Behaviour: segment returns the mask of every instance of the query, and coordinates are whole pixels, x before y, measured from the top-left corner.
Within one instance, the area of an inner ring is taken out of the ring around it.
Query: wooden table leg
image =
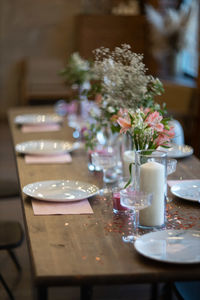
[[[154,300],[158,299],[158,284],[157,283],[153,283],[151,286],[151,296],[150,300]]]
[[[92,300],[93,288],[91,285],[82,285],[80,288],[80,300]]]
[[[37,296],[36,294],[37,300],[47,300],[48,298],[48,291],[47,287],[41,286],[40,286],[36,288],[37,290]]]

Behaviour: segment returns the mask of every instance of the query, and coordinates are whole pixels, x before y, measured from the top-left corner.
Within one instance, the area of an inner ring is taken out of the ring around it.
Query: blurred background
[[[82,57],[88,59],[93,59],[92,50],[101,46],[113,48],[124,43],[130,44],[133,52],[144,53],[144,62],[148,69],[148,73],[158,77],[164,83],[165,93],[157,99],[159,103],[166,102],[168,111],[184,127],[185,143],[193,146],[196,156],[200,155],[200,80],[199,47],[200,19],[199,0],[39,0],[0,0],[0,127],[1,143],[0,152],[1,158],[0,191],[6,190],[8,197],[13,196],[8,202],[6,198],[1,200],[0,219],[22,219],[15,164],[8,126],[6,121],[9,108],[17,106],[45,104],[52,104],[61,99],[68,99],[70,92],[63,79],[58,73],[67,63],[70,56],[73,52],[79,52]],[[14,291],[17,299],[32,299],[32,286],[29,261],[25,242],[18,252],[23,268],[22,280],[18,283],[15,279],[15,274],[9,266],[5,255],[1,257],[0,266]],[[103,291],[97,288],[96,299],[124,299],[124,289],[114,287],[109,290],[107,286]],[[50,299],[79,299],[79,290],[74,288],[70,291],[61,289],[52,290]],[[137,299],[149,299],[149,286],[137,286],[131,288],[126,299],[132,299],[132,294]],[[1,299],[7,299],[6,293],[1,295]]]
[[[67,62],[71,54],[76,51],[85,58],[93,58],[92,50],[101,46],[113,48],[124,43],[130,44],[133,52],[144,53],[144,61],[150,74],[158,76],[165,86],[165,94],[157,102],[166,102],[168,110],[173,116],[179,120],[184,128],[187,143],[193,143],[191,135],[195,125],[198,114],[198,102],[196,92],[199,64],[199,0],[193,0],[58,0],[37,0],[33,1],[21,0],[15,0],[11,1],[1,0],[0,5],[0,110],[0,118],[5,119],[7,110],[11,107],[18,105],[43,104],[62,99],[67,99],[68,92],[63,80],[58,73]]]

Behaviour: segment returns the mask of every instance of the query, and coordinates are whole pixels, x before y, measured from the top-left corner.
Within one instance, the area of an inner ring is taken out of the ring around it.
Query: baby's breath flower
[[[161,89],[156,88],[161,85],[159,80],[152,77],[153,76],[146,75],[147,70],[143,62],[143,55],[132,52],[130,45],[122,44],[121,47],[117,47],[112,51],[107,48],[101,47],[95,50],[94,49],[95,59],[93,69],[94,72],[98,77],[101,81],[101,87],[103,96],[106,97],[107,104],[111,104],[119,108],[131,108],[135,109],[138,107],[144,106],[144,100],[146,105],[147,99],[146,99],[151,87],[151,98],[155,95],[160,93]]]
[[[89,82],[90,80],[94,78],[94,74],[92,71],[91,64],[92,63],[87,60],[83,59],[79,54],[78,52],[74,52],[70,57],[66,67],[62,70],[60,71],[60,75],[62,75],[66,80],[68,84],[75,85],[81,85],[85,83],[85,82]]]

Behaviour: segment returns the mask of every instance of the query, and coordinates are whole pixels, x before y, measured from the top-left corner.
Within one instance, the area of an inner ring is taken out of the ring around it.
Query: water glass
[[[177,161],[176,159],[171,158],[167,158],[167,176],[175,172],[176,171]],[[172,201],[172,198],[168,197],[167,186],[166,184],[166,202],[168,203]]]
[[[107,146],[102,149],[102,151],[95,151],[91,153],[91,159],[92,163],[95,167],[96,168],[103,171],[103,181],[106,183],[110,183],[114,182],[117,178],[117,173],[112,171],[114,170],[112,169],[116,168],[118,160],[117,150],[116,148],[111,146]]]
[[[131,214],[131,218],[134,226],[133,229],[133,234],[127,236],[123,236],[123,241],[126,242],[132,242],[136,240],[139,236],[138,225],[139,227],[139,212],[145,209],[151,205],[152,201],[152,194],[147,192],[141,191],[136,190],[131,187],[127,187],[129,188],[120,191],[120,204],[130,210]]]

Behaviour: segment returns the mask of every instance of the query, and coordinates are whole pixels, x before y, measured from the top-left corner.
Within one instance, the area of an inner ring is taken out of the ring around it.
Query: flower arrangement
[[[170,140],[174,137],[174,130],[173,126],[169,126],[169,118],[164,118],[162,114],[158,111],[151,108],[139,108],[135,111],[125,109],[120,111],[118,115],[117,121],[120,126],[120,133],[124,133],[130,136],[134,151],[135,150],[148,150],[153,151],[159,147],[168,148]],[[132,167],[133,163],[129,163],[129,168],[130,178],[124,188],[128,187],[132,180]]]
[[[75,85],[79,86],[84,84],[85,82],[89,82],[93,77],[92,67],[92,63],[87,60],[83,59],[79,54],[78,52],[74,52],[70,57],[67,65],[64,69],[59,72],[59,74],[65,78],[66,82],[72,85]]]
[[[143,55],[132,52],[130,46],[123,43],[121,47],[117,47],[112,51],[108,48],[102,47],[94,50],[95,58],[93,68],[94,73],[96,74],[100,81],[101,89],[101,93],[108,105],[120,108],[128,108],[135,109],[144,105],[144,107],[153,105],[155,95],[160,95],[163,91],[162,83],[157,79],[153,78],[153,76],[146,74],[147,69],[142,61],[143,59]]]
[[[160,146],[164,147],[168,147],[170,141],[174,136],[174,130],[172,126],[170,127],[168,123],[170,118],[164,118],[160,112],[153,109],[147,108],[146,109],[140,108],[135,111],[127,110],[120,110],[118,116],[117,121],[120,126],[120,132],[130,135],[133,145],[133,149],[138,150],[143,150],[156,149]]]
[[[130,109],[134,111],[140,107],[149,107],[158,110],[164,114],[165,112],[165,105],[163,105],[162,111],[159,105],[155,103],[154,98],[157,95],[161,95],[164,90],[162,84],[159,79],[155,78],[151,75],[147,75],[145,66],[142,61],[143,57],[141,54],[137,54],[131,51],[131,46],[124,44],[120,47],[116,47],[112,52],[110,49],[102,47],[94,50],[95,56],[94,64],[92,69],[98,80],[92,87],[94,94],[98,92],[98,99],[97,103],[99,108],[99,114],[94,116],[95,122],[84,131],[84,136],[86,140],[86,147],[90,148],[95,146],[97,133],[103,128],[109,128],[113,134],[120,131],[120,127],[116,117],[121,109]]]

